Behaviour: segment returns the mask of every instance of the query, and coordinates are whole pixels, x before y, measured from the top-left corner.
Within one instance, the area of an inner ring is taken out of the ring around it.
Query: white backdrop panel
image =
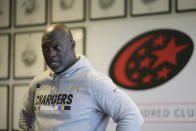
[[[161,116],[156,116],[150,115],[145,118],[145,123],[141,131],[171,131],[175,130],[182,131],[186,130],[188,131],[192,131],[196,129],[196,94],[195,96],[196,88],[195,89],[196,81],[195,82],[196,75],[196,53],[194,50],[192,56],[187,64],[180,73],[170,80],[156,88],[141,91],[137,91],[124,89],[120,87],[123,90],[135,101],[142,110],[146,110],[151,111],[160,109],[161,111],[168,110],[171,115],[166,119]],[[191,37],[193,41],[195,47],[196,39],[196,18],[187,16],[182,18],[177,18],[154,20],[131,22],[127,21],[102,23],[89,25],[88,31],[87,44],[87,56],[92,65],[98,70],[108,75],[110,64],[112,60],[118,51],[129,41],[135,37],[146,32],[157,29],[165,28],[178,30],[186,34]],[[186,117],[182,119],[183,115],[182,112],[185,112],[185,116],[189,110],[193,111],[193,117],[184,116]],[[110,123],[107,131],[114,130],[114,125]],[[180,117],[174,116],[174,113],[178,108]],[[153,122],[149,121],[153,119]],[[164,104],[164,106],[160,105]]]

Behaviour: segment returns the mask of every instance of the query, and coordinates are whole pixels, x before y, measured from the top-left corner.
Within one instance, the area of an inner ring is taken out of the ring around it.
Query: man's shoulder
[[[106,88],[104,87],[110,87],[114,86],[114,84],[111,78],[105,74],[96,70],[94,70],[89,73],[89,78],[91,82],[91,86],[92,84],[94,88],[98,88],[102,87]]]

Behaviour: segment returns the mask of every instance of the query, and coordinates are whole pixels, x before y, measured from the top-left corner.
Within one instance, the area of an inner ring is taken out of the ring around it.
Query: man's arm
[[[34,106],[34,89],[36,88],[31,87],[25,95],[23,105],[22,104],[21,109],[19,113],[19,129],[22,130],[29,130],[33,128],[33,125],[35,121]]]
[[[117,123],[116,131],[139,131],[144,121],[136,105],[129,96],[115,86],[111,80],[107,79],[108,80],[103,80],[101,83],[96,85],[98,87],[94,88],[94,92],[95,91],[93,94],[96,101],[101,110],[102,111],[111,116],[113,120]]]

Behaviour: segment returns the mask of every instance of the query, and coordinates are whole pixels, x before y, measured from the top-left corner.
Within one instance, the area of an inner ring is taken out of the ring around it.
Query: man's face
[[[46,39],[43,39],[42,44],[42,50],[45,60],[47,64],[51,69],[53,71],[57,73],[59,73],[63,71],[73,64],[74,61],[72,44],[73,40],[70,39],[69,35],[66,34],[62,32],[56,32],[58,31],[47,34],[44,38]]]

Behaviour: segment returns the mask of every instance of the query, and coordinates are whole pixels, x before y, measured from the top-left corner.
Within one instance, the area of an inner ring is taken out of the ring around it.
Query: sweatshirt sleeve
[[[108,79],[101,80],[101,82],[97,82],[99,83],[94,85],[96,85],[92,93],[99,110],[104,113],[112,117],[113,120],[117,123],[116,130],[117,131],[139,131],[144,121],[136,105],[130,97],[122,91],[115,86],[112,81],[108,78]]]
[[[26,130],[33,130],[34,123],[35,121],[34,106],[34,92],[35,88],[32,86],[31,86],[28,91],[29,92],[26,92],[24,99],[23,105],[21,107],[19,114],[19,129],[23,131]]]

